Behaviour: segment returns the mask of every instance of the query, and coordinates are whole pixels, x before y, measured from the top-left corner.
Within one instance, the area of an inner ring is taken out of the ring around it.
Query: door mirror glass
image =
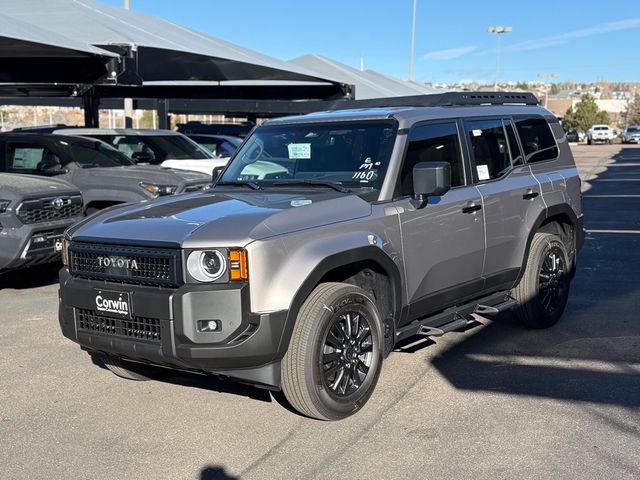
[[[451,187],[451,165],[447,162],[420,162],[415,165],[413,169],[413,188],[416,199],[422,200],[426,197],[433,196],[440,196],[446,193]]]

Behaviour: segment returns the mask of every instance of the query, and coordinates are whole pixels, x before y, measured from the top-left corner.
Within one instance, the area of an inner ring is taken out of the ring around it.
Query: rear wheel
[[[547,233],[536,233],[531,244],[524,274],[512,293],[518,304],[516,312],[521,323],[530,328],[540,329],[549,327],[557,323],[565,309],[568,299],[570,284],[570,263],[566,247],[558,236]]]
[[[378,379],[382,364],[382,332],[380,315],[374,302],[367,292],[356,286],[340,283],[323,283],[314,289],[300,310],[288,350],[282,362],[282,382],[284,394],[293,407],[304,415],[323,420],[338,420],[352,415],[365,405],[372,394]]]
[[[161,378],[165,372],[160,368],[134,362],[129,362],[115,356],[99,355],[101,356],[93,356],[106,366],[114,374],[122,378],[138,381],[143,381]]]

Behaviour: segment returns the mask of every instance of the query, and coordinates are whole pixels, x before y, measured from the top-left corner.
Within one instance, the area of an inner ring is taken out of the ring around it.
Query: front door
[[[484,226],[481,195],[468,179],[468,169],[464,163],[457,121],[423,125],[415,128],[409,134],[407,150],[400,173],[396,197],[400,197],[395,204],[398,208],[401,229],[409,311],[408,320],[422,317],[440,310],[482,289],[483,284],[482,271],[485,247],[484,240]],[[412,171],[416,163],[445,160],[450,163],[452,175],[452,189],[440,197],[430,197],[426,206],[418,206],[412,201],[413,187]]]

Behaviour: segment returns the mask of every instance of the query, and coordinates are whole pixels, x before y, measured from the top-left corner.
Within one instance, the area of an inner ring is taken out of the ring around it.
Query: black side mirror
[[[153,155],[148,152],[141,151],[139,152],[134,152],[132,155],[132,159],[137,163],[151,163],[156,159]]]
[[[413,184],[415,199],[423,201],[430,196],[440,196],[446,193],[451,187],[451,168],[449,162],[420,162],[415,165],[413,171]]]
[[[215,167],[212,172],[212,184],[215,185],[217,181],[225,167],[221,166],[217,166],[219,167]]]

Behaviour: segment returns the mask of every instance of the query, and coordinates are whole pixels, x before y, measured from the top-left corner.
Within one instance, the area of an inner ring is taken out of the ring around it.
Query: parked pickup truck
[[[587,141],[589,145],[590,145],[596,142],[604,142],[608,144],[612,144],[615,137],[615,132],[607,125],[593,125],[587,132]]]
[[[66,182],[57,179],[41,178],[25,175],[0,173],[0,272],[27,266],[58,261],[61,255],[63,234],[66,228],[83,218],[83,205],[82,198],[78,189]]]

